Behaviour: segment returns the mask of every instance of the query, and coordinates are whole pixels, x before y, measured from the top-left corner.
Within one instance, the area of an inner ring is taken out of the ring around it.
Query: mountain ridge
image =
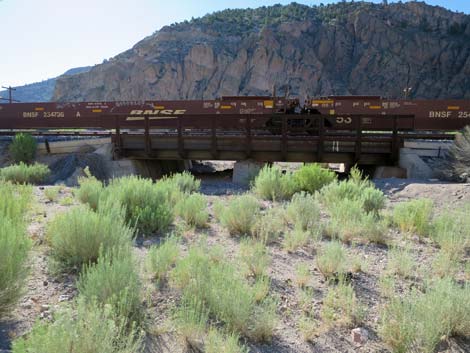
[[[267,95],[276,87],[279,94],[289,93],[299,97],[333,94],[369,94],[400,97],[405,87],[412,87],[411,98],[470,98],[470,16],[420,2],[394,3],[386,5],[360,2],[319,6],[311,6],[296,4],[223,11],[164,27],[139,42],[132,48],[82,74],[57,79],[53,100],[62,101],[160,99],[208,99],[226,95]]]

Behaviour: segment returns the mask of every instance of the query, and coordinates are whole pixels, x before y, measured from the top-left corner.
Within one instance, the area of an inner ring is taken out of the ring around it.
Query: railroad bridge
[[[220,100],[200,101],[91,102],[77,103],[24,103],[0,104],[0,133],[8,135],[23,131],[45,136],[78,136],[111,137],[115,159],[124,158],[138,160],[234,160],[336,163],[367,165],[396,165],[399,161],[400,151],[406,140],[453,140],[454,132],[470,124],[470,100],[414,101],[387,100],[376,96],[347,97],[326,97],[306,101],[302,106],[298,100],[275,97],[224,97]]]

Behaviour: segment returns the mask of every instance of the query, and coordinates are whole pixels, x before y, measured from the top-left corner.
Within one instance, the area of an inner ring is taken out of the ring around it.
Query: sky
[[[166,25],[228,8],[239,8],[267,6],[279,3],[286,4],[292,2],[280,0],[142,0],[0,0],[0,86],[16,86],[40,81],[60,75],[71,68],[97,64],[130,48],[140,40]],[[470,0],[425,0],[430,4],[443,6],[453,10],[470,14]],[[339,2],[331,0],[297,0],[296,2],[311,5],[325,4]],[[371,0],[378,3],[383,0]]]

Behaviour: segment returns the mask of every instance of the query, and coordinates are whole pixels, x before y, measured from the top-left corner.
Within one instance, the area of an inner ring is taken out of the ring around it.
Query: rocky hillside
[[[17,90],[13,92],[13,99],[18,100],[21,102],[40,102],[49,101],[53,98],[55,88],[56,78],[52,78],[40,82],[14,87]],[[63,77],[85,72],[89,71],[92,67],[82,67],[78,68],[74,68],[69,70],[62,75]],[[9,97],[8,91],[0,91],[0,97],[7,98]]]
[[[247,95],[270,94],[275,85],[281,95],[289,86],[290,94],[298,96],[332,94],[376,94],[400,97],[405,87],[412,87],[413,98],[470,98],[470,16],[452,12],[420,2],[396,3],[387,5],[358,2],[349,2],[326,6],[312,7],[296,4],[241,10],[227,10],[163,28],[138,43],[131,49],[100,65],[93,67],[89,72],[68,77],[62,77],[57,80],[54,99],[63,101],[135,99],[183,99],[188,98],[205,99],[226,95]]]

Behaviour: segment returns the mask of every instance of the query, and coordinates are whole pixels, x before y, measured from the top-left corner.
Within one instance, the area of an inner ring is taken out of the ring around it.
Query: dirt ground
[[[363,272],[354,273],[351,280],[359,300],[368,310],[362,327],[368,331],[368,340],[362,345],[355,344],[351,337],[351,329],[335,328],[322,333],[309,342],[304,341],[298,327],[298,321],[302,317],[303,307],[300,298],[300,290],[295,283],[295,268],[298,263],[307,263],[311,275],[308,285],[313,294],[308,305],[318,315],[328,286],[316,267],[315,260],[318,244],[307,246],[293,253],[285,252],[280,241],[268,246],[272,260],[269,273],[271,280],[270,292],[280,298],[278,309],[279,321],[271,344],[255,345],[248,344],[251,352],[389,352],[377,334],[380,307],[386,302],[378,290],[378,280],[387,263],[387,247],[371,244],[347,246],[348,255],[359,257],[366,266]],[[72,195],[71,188],[64,188],[56,202],[48,202],[44,195],[44,187],[36,187],[34,193],[36,204],[31,216],[31,224],[27,230],[35,243],[31,258],[31,273],[25,295],[11,315],[0,323],[0,353],[9,352],[12,339],[28,332],[36,320],[50,320],[53,313],[59,306],[72,300],[76,296],[75,277],[70,275],[57,276],[49,273],[47,259],[48,248],[44,240],[46,223],[58,213],[64,211],[74,205],[64,205],[62,200]],[[387,195],[389,207],[398,202],[423,197],[433,199],[437,213],[446,208],[458,207],[464,203],[470,203],[470,184],[454,184],[395,179],[376,180],[376,185]],[[147,289],[142,302],[147,307],[149,331],[154,333],[148,337],[147,352],[186,352],[185,345],[181,342],[169,323],[170,310],[178,298],[178,294],[165,285],[157,288],[146,279]],[[231,237],[211,216],[209,228],[202,231],[187,231],[183,245],[183,253],[202,236],[206,236],[210,245],[220,244],[224,249],[228,258],[236,257],[239,246],[239,239]],[[246,192],[245,188],[232,184],[229,174],[223,174],[203,178],[201,192],[207,195],[210,206],[217,200],[230,198],[235,194]],[[414,238],[408,239],[412,245],[412,251],[419,266],[428,267],[439,250],[429,242],[422,242]],[[439,352],[470,352],[470,340],[459,340],[451,339],[439,348]],[[145,258],[149,245],[159,242],[159,236],[136,240],[135,250],[141,259]],[[401,243],[406,236],[393,229],[389,235],[394,243]],[[398,287],[405,288],[413,284],[406,281],[398,281]],[[462,271],[458,276],[466,275]]]

